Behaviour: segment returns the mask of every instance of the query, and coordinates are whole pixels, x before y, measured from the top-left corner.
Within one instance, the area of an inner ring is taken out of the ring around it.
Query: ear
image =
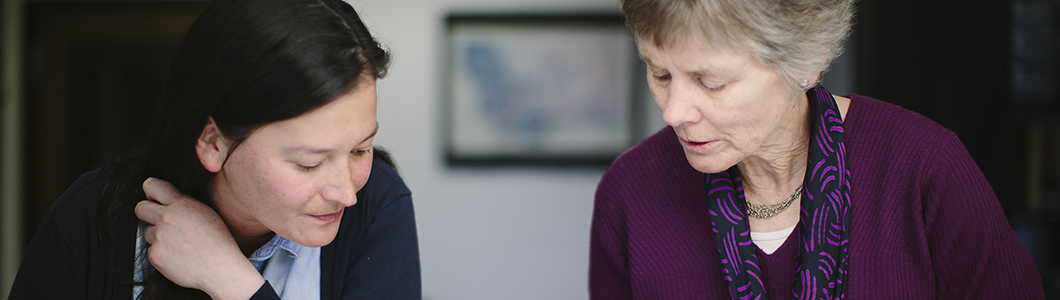
[[[220,131],[212,117],[208,117],[208,121],[197,140],[196,147],[197,155],[201,163],[206,170],[212,173],[216,173],[220,171],[229,153],[230,142]]]
[[[819,82],[822,77],[824,72],[819,72],[814,76],[812,76],[809,80],[811,86],[814,84]]]

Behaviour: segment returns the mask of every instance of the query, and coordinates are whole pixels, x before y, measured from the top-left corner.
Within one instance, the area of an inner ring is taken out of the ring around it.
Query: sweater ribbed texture
[[[851,106],[845,118],[847,160],[851,175],[851,212],[847,299],[1044,299],[1041,280],[1031,258],[1005,220],[996,196],[956,135],[919,114],[865,96],[851,95]],[[730,299],[708,218],[703,175],[689,165],[672,128],[667,127],[623,154],[610,167],[597,187],[590,251],[590,294],[592,299]],[[772,256],[756,251],[769,299],[790,299],[800,241],[798,227]]]

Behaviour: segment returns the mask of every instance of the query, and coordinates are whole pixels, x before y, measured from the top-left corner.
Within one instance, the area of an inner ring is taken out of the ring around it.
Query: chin
[[[737,163],[735,162],[730,163],[723,159],[721,159],[715,156],[711,156],[695,153],[686,152],[686,158],[690,165],[696,170],[702,173],[711,174],[726,171]]]
[[[325,246],[329,244],[333,241],[335,236],[331,236],[331,238],[323,239],[311,239],[307,241],[304,243],[299,242],[299,245],[300,244],[307,247],[321,247]]]
[[[321,247],[325,246],[329,244],[335,239],[337,235],[338,228],[336,225],[334,229],[330,228],[323,230],[319,232],[313,232],[298,241],[293,241],[299,244],[308,247]]]

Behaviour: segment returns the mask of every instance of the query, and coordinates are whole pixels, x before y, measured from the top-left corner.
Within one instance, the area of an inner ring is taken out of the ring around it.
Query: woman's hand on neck
[[[241,253],[230,231],[216,212],[205,204],[182,193],[169,183],[162,180],[151,178],[144,182],[143,188],[148,199],[140,202],[135,208],[136,216],[150,225],[144,229],[144,240],[150,245],[147,251],[147,256],[152,265],[167,278],[178,285],[204,291],[214,299],[247,299],[264,284],[264,280],[252,264]]]

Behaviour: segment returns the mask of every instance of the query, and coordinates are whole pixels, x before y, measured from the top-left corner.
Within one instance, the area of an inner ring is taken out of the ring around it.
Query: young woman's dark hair
[[[212,206],[208,185],[213,175],[202,166],[195,150],[196,141],[211,117],[225,137],[232,141],[234,150],[253,130],[270,123],[290,119],[314,110],[348,93],[365,81],[384,77],[390,56],[372,37],[352,7],[340,0],[215,0],[207,6],[191,27],[182,42],[152,119],[150,139],[146,148],[112,162],[112,174],[105,187],[101,203],[100,236],[108,239],[113,237],[110,224],[121,214],[130,214],[137,203],[146,198],[140,185],[148,176],[164,179],[192,197]],[[179,287],[157,272],[147,277],[141,299],[208,299],[207,295],[201,291]]]

